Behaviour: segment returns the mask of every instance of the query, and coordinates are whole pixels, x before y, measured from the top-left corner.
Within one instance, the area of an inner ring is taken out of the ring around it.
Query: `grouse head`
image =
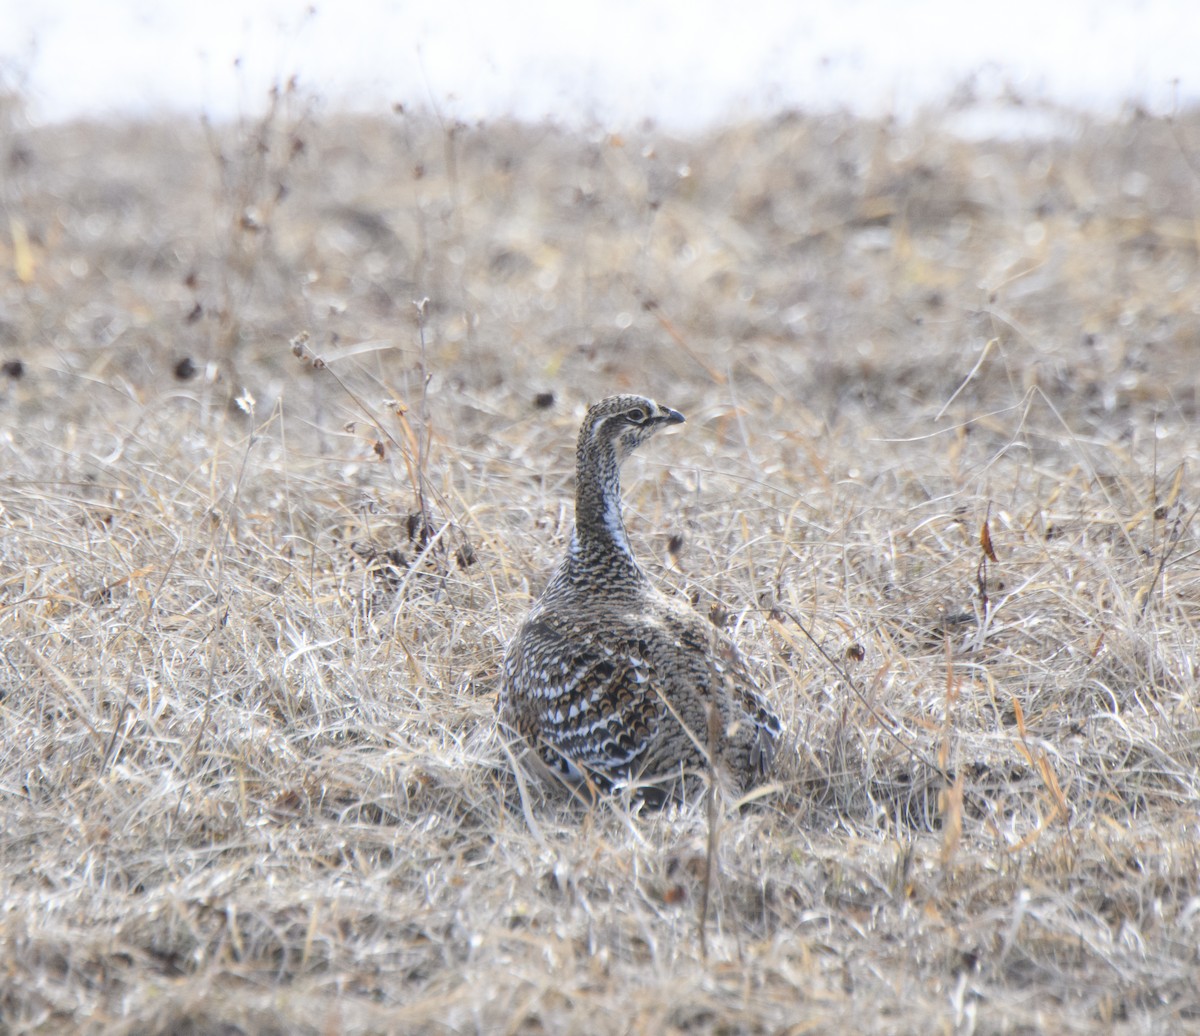
[[[627,394],[608,397],[592,405],[588,410],[581,427],[579,446],[581,452],[589,452],[609,446],[613,451],[618,463],[664,426],[681,423],[685,420],[682,414],[651,399],[636,395]]]

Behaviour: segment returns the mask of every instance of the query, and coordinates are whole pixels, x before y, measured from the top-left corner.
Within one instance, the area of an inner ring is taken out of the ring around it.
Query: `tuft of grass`
[[[285,94],[257,127],[83,124],[5,129],[22,154],[4,183],[8,225],[0,267],[0,927],[0,1019],[10,1032],[352,1032],[1183,1031],[1197,1022],[1200,761],[1195,317],[1200,310],[1192,117],[1077,123],[1071,139],[968,144],[929,118],[907,126],[794,115],[679,141],[650,130],[622,139],[513,124],[452,127],[419,115],[319,117]],[[618,799],[591,808],[517,777],[491,730],[499,657],[570,534],[573,438],[585,402],[623,388],[648,392],[685,411],[689,423],[631,462],[625,495],[632,539],[654,576],[729,630],[762,665],[787,730],[772,791],[743,808],[716,799],[643,814]],[[257,207],[256,229],[212,215]]]

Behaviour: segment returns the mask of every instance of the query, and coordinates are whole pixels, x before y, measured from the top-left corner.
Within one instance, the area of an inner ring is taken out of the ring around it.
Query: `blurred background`
[[[1042,102],[1109,115],[1130,103],[1158,116],[1195,102],[1199,94],[1200,14],[1189,0],[1018,0],[1000,5],[966,5],[948,0],[781,3],[771,0],[669,2],[520,0],[514,3],[363,0],[332,4],[277,0],[96,4],[79,0],[0,4],[0,71],[25,98],[34,119],[202,111],[220,120],[260,109],[268,87],[297,75],[305,92],[319,94],[333,107],[375,111],[382,104],[437,108],[441,114],[467,121],[508,115],[622,129],[647,116],[674,130],[696,130],[790,108],[816,114],[844,109],[870,117],[913,114],[925,106],[952,103],[976,110],[965,131],[985,133],[1045,130],[1045,116],[1014,117],[1009,101]]]

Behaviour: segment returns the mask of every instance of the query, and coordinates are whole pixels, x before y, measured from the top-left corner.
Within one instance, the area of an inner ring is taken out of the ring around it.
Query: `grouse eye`
[[[644,407],[640,406],[635,406],[626,412],[626,417],[631,423],[640,425],[646,423],[649,419],[650,415],[648,410]]]

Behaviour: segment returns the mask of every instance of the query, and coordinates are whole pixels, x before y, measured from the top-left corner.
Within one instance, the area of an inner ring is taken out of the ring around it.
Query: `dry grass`
[[[263,123],[210,131],[163,125],[28,128],[8,114],[0,317],[0,793],[3,797],[0,1028],[12,1033],[711,1032],[1178,1032],[1200,1030],[1200,823],[1198,395],[1200,120],[1082,124],[1054,143],[967,145],[936,128],[791,117],[691,140],[574,135],[548,128],[311,116],[288,94]],[[499,652],[562,548],[570,525],[571,442],[584,402],[616,389],[642,389],[687,412],[688,424],[632,462],[626,481],[631,534],[656,576],[726,622],[767,669],[791,739],[775,792],[742,812],[722,804],[706,945],[696,927],[707,834],[704,805],[633,817],[620,802],[589,810],[535,786],[520,787],[491,731]]]

